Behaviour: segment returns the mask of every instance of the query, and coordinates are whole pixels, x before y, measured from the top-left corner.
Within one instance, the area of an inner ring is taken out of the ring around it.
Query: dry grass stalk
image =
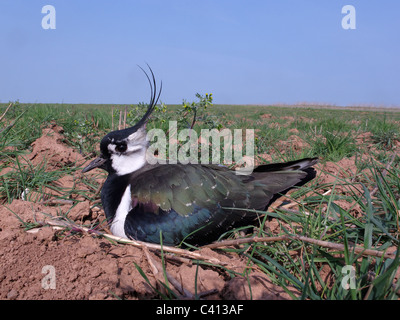
[[[10,108],[13,104],[14,103],[10,103],[8,107],[7,107],[5,111],[0,118],[0,121],[2,121],[2,120]]]
[[[162,246],[158,244],[149,243],[145,242],[118,237],[110,234],[104,233],[98,231],[74,224],[74,223],[67,221],[53,218],[39,223],[43,225],[47,224],[57,229],[62,228],[69,228],[86,233],[93,234],[115,241],[126,244],[129,244],[139,248],[145,247],[150,250],[160,251],[162,250],[165,252],[171,253],[185,257],[195,260],[199,260],[207,262],[212,264],[223,265],[225,266],[229,264],[221,261],[214,257],[207,256],[199,253],[187,250],[174,247],[166,246]]]
[[[299,240],[307,243],[314,244],[318,246],[335,250],[340,251],[344,251],[346,247],[342,244],[339,244],[330,242],[297,235],[281,235],[283,236],[267,237],[259,237],[245,238],[232,240],[228,240],[210,244],[202,247],[213,249],[225,247],[229,246],[233,246],[241,244],[262,242],[266,243],[271,242],[291,240]],[[353,251],[357,254],[368,256],[372,256],[388,258],[394,259],[396,253],[390,253],[371,249],[367,249],[362,247],[356,246],[348,246],[349,251]]]

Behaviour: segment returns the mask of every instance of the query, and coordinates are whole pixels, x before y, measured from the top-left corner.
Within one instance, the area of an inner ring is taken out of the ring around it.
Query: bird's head
[[[118,175],[124,175],[135,171],[141,168],[146,162],[146,153],[149,143],[147,137],[146,124],[150,115],[153,111],[161,94],[162,84],[158,93],[157,92],[155,77],[150,67],[151,77],[141,68],[145,74],[149,82],[151,90],[151,98],[146,112],[139,122],[133,126],[125,129],[113,131],[109,133],[101,140],[100,147],[101,154],[87,166],[81,172],[87,172],[93,169],[98,168],[104,169],[109,173],[115,173]]]

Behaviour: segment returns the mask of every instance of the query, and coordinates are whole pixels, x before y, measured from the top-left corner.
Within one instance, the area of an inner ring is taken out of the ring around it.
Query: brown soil
[[[0,209],[0,299],[150,299],[159,297],[152,287],[158,287],[162,292],[162,286],[157,285],[156,279],[162,272],[157,275],[152,260],[161,264],[160,255],[155,252],[149,252],[150,258],[143,249],[126,244],[115,243],[99,236],[43,225],[26,231],[21,223],[36,223],[56,216],[65,215],[77,224],[92,225],[96,222],[105,220],[103,211],[93,203],[89,203],[82,195],[71,191],[75,189],[94,192],[82,183],[83,176],[78,174],[74,176],[67,175],[58,180],[57,184],[72,192],[68,201],[60,204],[50,201],[57,192],[51,189],[45,190],[46,196],[32,192],[26,194],[26,200],[15,200],[10,204],[3,205]],[[233,254],[221,253],[204,248],[199,252],[230,264],[230,268],[239,274],[232,278],[224,269],[202,265],[196,266],[188,259],[167,259],[165,270],[193,296],[195,292],[195,283],[197,283],[197,293],[208,293],[204,299],[290,299],[289,295],[267,277],[265,273],[253,267],[248,278],[239,275],[247,268],[247,261]],[[54,170],[70,165],[84,165],[87,161],[78,153],[63,143],[62,128],[55,126],[43,131],[43,136],[33,143],[31,153],[24,156],[34,164],[40,164],[45,157],[47,170]],[[100,182],[105,176],[95,173],[90,176]],[[139,272],[135,264],[146,274],[150,285]],[[52,269],[55,273],[55,283],[49,280],[52,275]],[[102,232],[109,232],[105,227]],[[295,295],[300,294],[293,289]],[[249,282],[251,286],[251,294],[249,288]]]
[[[42,131],[42,136],[34,142],[32,144],[32,151],[28,157],[31,163],[35,165],[39,164],[45,161],[47,169],[51,170],[76,163],[81,163],[85,160],[78,152],[62,143],[64,139],[63,134],[63,129],[57,125],[53,125],[51,128],[47,128]]]

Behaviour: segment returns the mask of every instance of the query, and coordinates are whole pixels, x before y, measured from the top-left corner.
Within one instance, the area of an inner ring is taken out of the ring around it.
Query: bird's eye
[[[123,143],[124,144],[120,144],[116,145],[115,150],[122,153],[123,151],[124,153],[127,149],[127,145]]]

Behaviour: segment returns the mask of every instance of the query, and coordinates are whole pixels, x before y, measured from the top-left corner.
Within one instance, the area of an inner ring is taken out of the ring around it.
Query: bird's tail
[[[277,163],[262,165],[259,166],[254,169],[254,172],[271,172],[280,171],[301,170],[305,171],[304,170],[309,168],[316,164],[318,162],[318,158],[304,158],[304,159],[292,161],[284,163]]]
[[[254,179],[251,185],[253,196],[252,201],[252,205],[259,208],[263,207],[266,208],[271,203],[294,187],[298,187],[303,185],[314,178],[316,175],[316,171],[312,166],[318,162],[318,158],[307,158],[299,160],[283,163],[277,163],[258,166],[254,170],[252,175]],[[263,195],[258,193],[263,192]]]

